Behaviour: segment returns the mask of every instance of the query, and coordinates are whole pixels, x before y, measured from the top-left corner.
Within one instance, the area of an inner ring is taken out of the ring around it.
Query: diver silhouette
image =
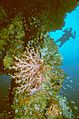
[[[55,42],[55,43],[60,42],[59,48],[60,47],[65,43],[65,42],[69,40],[70,36],[71,37],[74,39],[76,35],[76,34],[75,30],[73,34],[72,32],[72,28],[68,29],[68,28],[63,31],[64,33],[65,34],[56,41]]]

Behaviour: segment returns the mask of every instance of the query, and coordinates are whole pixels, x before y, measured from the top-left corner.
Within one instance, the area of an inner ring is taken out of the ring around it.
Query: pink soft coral
[[[51,67],[47,65],[45,65],[43,59],[41,59],[39,50],[36,48],[35,50],[32,46],[32,48],[27,47],[25,52],[22,54],[20,58],[16,58],[15,56],[14,66],[12,67],[15,71],[13,78],[15,78],[15,80],[16,84],[20,85],[17,87],[18,92],[16,93],[21,93],[25,91],[30,92],[30,94],[31,94],[41,89],[42,87],[41,88],[41,83],[46,80],[46,76],[45,78],[43,74],[45,74],[43,73],[49,70],[51,70]]]

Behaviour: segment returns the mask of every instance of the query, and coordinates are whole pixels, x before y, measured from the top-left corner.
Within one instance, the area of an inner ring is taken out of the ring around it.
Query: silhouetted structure
[[[64,33],[65,34],[56,41],[55,42],[55,43],[60,42],[59,48],[60,47],[65,43],[65,42],[69,40],[70,36],[71,37],[74,39],[76,35],[76,34],[75,30],[73,34],[72,32],[72,28],[68,29],[66,29],[63,31]]]

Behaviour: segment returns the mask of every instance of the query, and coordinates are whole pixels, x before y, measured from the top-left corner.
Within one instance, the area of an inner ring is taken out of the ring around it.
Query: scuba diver
[[[76,35],[76,34],[75,30],[73,34],[72,32],[72,28],[68,29],[66,29],[63,31],[64,33],[65,34],[56,41],[55,42],[55,43],[60,42],[59,48],[60,47],[65,43],[65,42],[69,40],[70,36],[71,37],[74,39]]]

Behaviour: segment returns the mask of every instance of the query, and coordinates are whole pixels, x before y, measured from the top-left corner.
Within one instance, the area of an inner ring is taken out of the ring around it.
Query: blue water
[[[66,13],[67,16],[66,17],[64,21],[65,22],[65,26],[63,27],[62,28],[62,29],[54,31],[56,32],[51,31],[49,34],[52,39],[53,37],[55,41],[56,40],[60,38],[65,33],[63,31],[67,28],[72,28],[72,32],[74,32],[75,30],[76,34],[75,39],[71,38],[59,49],[61,54],[63,55],[64,59],[64,64],[68,65],[67,64],[67,63],[70,64],[70,61],[74,60],[73,61],[73,62],[78,64],[79,62],[79,57],[78,53],[79,45],[79,5],[77,8],[70,13]],[[76,57],[77,59],[75,62]]]
[[[6,75],[0,75],[0,100],[7,98],[5,97],[8,96],[8,90],[10,87],[11,83],[10,76]],[[1,102],[0,101],[0,103],[1,103]]]
[[[64,20],[65,24],[60,30],[53,31],[49,32],[49,36],[54,39],[54,40],[58,46],[60,46],[61,42],[62,41],[60,40],[65,41],[63,45],[60,47],[59,47],[59,51],[63,58],[63,64],[62,68],[64,69],[65,73],[69,74],[68,75],[67,80],[66,78],[63,84],[63,86],[61,90],[61,93],[65,96],[72,101],[74,101],[76,107],[73,107],[76,109],[77,106],[77,111],[79,114],[79,6],[77,6],[72,12],[68,13],[66,13],[66,16]],[[70,35],[68,35],[63,31],[66,30],[67,30],[69,34],[69,30],[71,29],[72,33],[73,36],[75,33],[75,37],[74,38],[70,36],[71,37],[67,37]],[[57,43],[56,41],[59,39],[59,40]]]

